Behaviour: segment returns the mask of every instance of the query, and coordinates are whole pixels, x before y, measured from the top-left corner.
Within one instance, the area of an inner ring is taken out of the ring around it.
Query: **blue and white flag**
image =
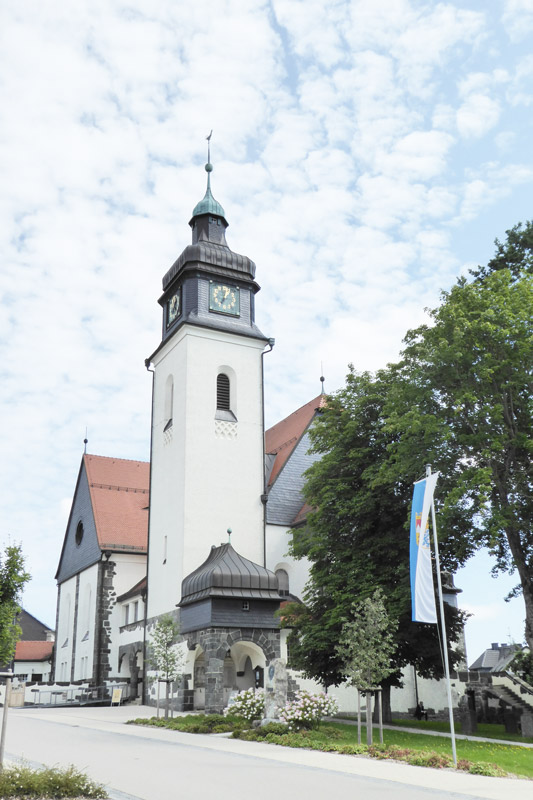
[[[439,473],[433,473],[424,479],[414,484],[410,532],[410,570],[412,605],[412,621],[428,623],[437,623],[430,540],[428,518],[433,499],[434,490]]]

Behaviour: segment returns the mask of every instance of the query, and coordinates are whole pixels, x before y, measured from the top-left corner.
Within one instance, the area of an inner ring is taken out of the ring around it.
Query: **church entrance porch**
[[[190,633],[187,638],[189,649],[195,651],[193,674],[194,710],[203,710],[207,713],[221,713],[228,704],[230,696],[235,692],[254,687],[263,689],[265,672],[272,661],[280,657],[280,631],[275,629],[269,630],[262,629],[238,630],[227,628],[211,628]]]

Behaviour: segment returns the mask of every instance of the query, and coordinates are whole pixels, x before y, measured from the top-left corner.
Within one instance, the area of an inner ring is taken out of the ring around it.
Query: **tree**
[[[20,611],[19,602],[24,585],[30,580],[30,576],[25,569],[25,560],[20,545],[7,545],[0,557],[0,664],[8,665],[13,659],[17,642],[22,632],[16,619]]]
[[[291,604],[283,609],[283,625],[293,628],[289,640],[291,664],[324,685],[338,684],[344,680],[343,662],[335,648],[341,635],[344,616],[354,601],[370,597],[378,586],[383,589],[387,614],[398,621],[396,637],[395,671],[383,680],[385,718],[390,720],[390,686],[401,685],[401,668],[412,663],[423,677],[442,677],[443,671],[437,626],[412,623],[409,583],[409,553],[408,514],[413,481],[423,472],[424,458],[412,470],[399,478],[396,474],[389,482],[384,466],[388,463],[389,451],[395,436],[386,428],[385,403],[396,382],[396,369],[392,367],[375,374],[358,374],[350,367],[345,387],[329,398],[311,431],[312,449],[323,456],[308,470],[304,494],[314,511],[309,514],[306,526],[293,532],[291,553],[296,557],[310,560],[310,576],[304,595],[304,604]],[[462,615],[446,604],[448,642],[456,642],[462,631]],[[451,664],[457,663],[461,655],[453,650],[450,654]]]
[[[340,639],[336,649],[341,661],[344,676],[348,683],[364,691],[372,689],[396,669],[391,660],[396,650],[396,646],[393,633],[397,626],[397,622],[390,619],[385,608],[383,592],[378,587],[371,596],[362,601],[352,603],[350,617],[344,620]]]
[[[350,618],[344,620],[340,638],[336,651],[341,661],[343,673],[348,683],[356,687],[358,691],[366,692],[367,713],[366,711],[367,743],[372,744],[372,728],[370,712],[372,690],[397,669],[391,661],[396,649],[393,633],[398,623],[390,619],[385,608],[383,593],[381,589],[376,589],[372,596],[352,604]],[[360,733],[360,718],[358,714],[358,728]],[[380,736],[382,741],[382,727],[380,727]],[[380,726],[382,721],[380,716]]]
[[[496,252],[493,258],[488,262],[487,266],[479,266],[476,270],[472,270],[472,274],[477,278],[482,280],[494,272],[503,269],[509,269],[513,277],[518,279],[527,273],[533,275],[533,221],[527,221],[524,225],[519,223],[506,232],[506,241],[502,243],[497,239],[495,240]]]
[[[177,651],[175,643],[180,630],[169,614],[161,616],[152,632],[151,649],[151,660],[154,667],[160,674],[159,680],[163,680],[166,684],[165,707],[165,719],[169,714],[169,705],[170,683],[176,680],[181,673],[183,666],[183,656]]]
[[[402,361],[397,367],[397,380],[386,405],[387,427],[392,439],[389,461],[383,470],[389,481],[409,473],[424,454],[428,462],[443,474],[439,507],[440,527],[446,531],[449,558],[461,564],[479,547],[486,546],[495,557],[495,571],[518,571],[519,583],[511,595],[523,593],[526,612],[525,635],[531,650],[533,646],[533,439],[533,278],[528,261],[521,275],[516,265],[512,272],[507,268],[487,270],[470,284],[463,279],[442,297],[442,305],[430,312],[433,324],[408,333]]]

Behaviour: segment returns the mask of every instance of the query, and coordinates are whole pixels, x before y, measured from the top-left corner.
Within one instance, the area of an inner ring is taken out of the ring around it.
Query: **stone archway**
[[[129,679],[130,687],[130,700],[138,698],[138,684],[143,671],[142,660],[143,646],[142,642],[135,642],[126,645],[120,646],[119,649],[118,665],[120,674]]]
[[[231,691],[239,689],[239,678],[246,678],[247,671],[246,667],[248,658],[254,670],[258,666],[264,672],[272,660],[280,658],[280,629],[253,629],[245,630],[226,628],[211,628],[190,633],[187,637],[189,649],[199,648],[198,656],[195,660],[195,701],[201,697],[196,681],[196,675],[201,680],[200,666],[205,678],[205,698],[204,705],[206,713],[220,713],[226,705]],[[227,686],[231,679],[232,686]]]

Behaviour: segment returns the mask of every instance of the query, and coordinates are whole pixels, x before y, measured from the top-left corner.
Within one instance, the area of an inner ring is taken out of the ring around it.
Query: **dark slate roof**
[[[21,609],[17,619],[22,631],[21,640],[26,641],[47,641],[48,635],[53,633],[53,630],[39,620],[27,611],[25,609]]]
[[[229,270],[236,279],[253,282],[255,277],[256,265],[250,258],[234,252],[226,245],[208,241],[201,241],[187,246],[163,278],[163,289],[165,290],[179,273],[187,269],[198,269],[200,265],[204,268],[207,264],[211,272],[227,275]]]
[[[484,651],[469,668],[471,670],[477,670],[481,672],[501,672],[506,670],[515,656],[523,648],[518,644],[503,644],[493,643],[490,648]]]
[[[265,432],[265,453],[270,456],[270,473],[268,477],[268,486],[273,484],[294,450],[313,420],[318,410],[324,407],[326,401],[325,396],[321,394],[276,424]]]
[[[278,580],[275,573],[243,557],[234,550],[230,543],[217,547],[213,546],[210,555],[204,563],[182,581],[182,598],[179,605],[183,606],[208,597],[235,597],[280,600],[278,589]]]
[[[121,595],[117,597],[117,602],[122,602],[130,598],[141,595],[146,594],[147,586],[147,576],[145,576],[132,587],[127,591]]]

